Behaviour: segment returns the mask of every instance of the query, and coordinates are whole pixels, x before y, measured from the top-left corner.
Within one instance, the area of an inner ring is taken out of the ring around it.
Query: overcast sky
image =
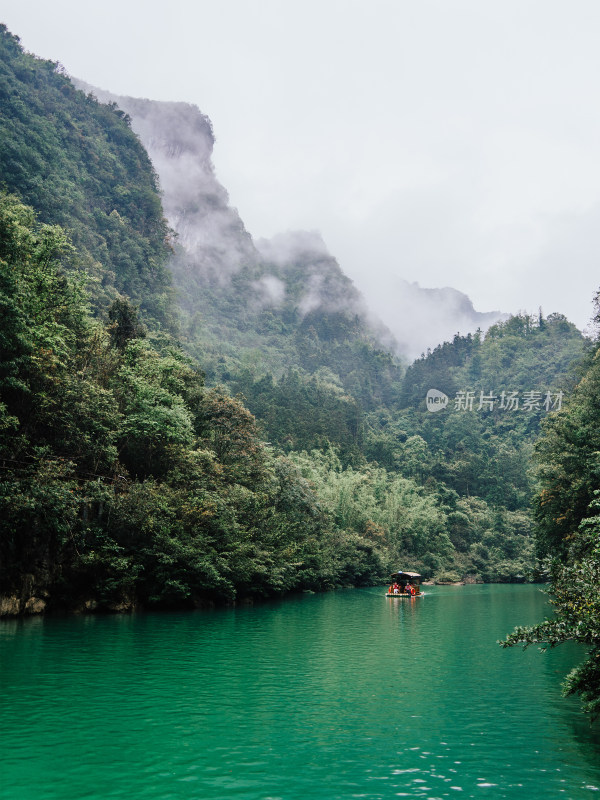
[[[583,329],[592,315],[592,298],[600,285],[600,95],[600,2],[596,0],[264,0],[51,0],[2,0],[0,18],[31,53],[61,62],[70,74],[118,94],[194,103],[213,120],[217,141],[214,154],[216,173],[255,238],[297,228],[320,230],[332,254],[374,305],[390,303],[398,278],[429,287],[452,286],[470,295],[478,311],[560,311]]]

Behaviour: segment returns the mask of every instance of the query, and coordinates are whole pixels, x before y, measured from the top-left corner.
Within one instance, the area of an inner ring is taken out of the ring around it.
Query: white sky
[[[192,102],[212,119],[217,139],[214,156],[217,175],[255,238],[295,228],[318,229],[341,265],[375,307],[389,306],[398,277],[427,287],[452,286],[468,294],[478,310],[562,312],[583,329],[592,315],[592,297],[600,285],[600,102],[600,2],[596,0],[246,0],[2,0],[0,18],[35,55],[60,61],[70,74],[118,94]]]

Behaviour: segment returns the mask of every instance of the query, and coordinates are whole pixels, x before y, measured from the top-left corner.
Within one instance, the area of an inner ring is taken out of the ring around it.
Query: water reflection
[[[425,597],[394,599],[375,589],[306,596],[264,606],[197,613],[31,621],[0,626],[3,648],[2,741],[5,769],[0,798],[63,800],[106,798],[239,798],[243,800],[420,797],[515,797],[587,797],[600,780],[600,743],[578,712],[578,704],[560,698],[560,682],[578,653],[503,650],[495,643],[518,623],[533,623],[543,615],[544,599],[534,587],[429,587]]]

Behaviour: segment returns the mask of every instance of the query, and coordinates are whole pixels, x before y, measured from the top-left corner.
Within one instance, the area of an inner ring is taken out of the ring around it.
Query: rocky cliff
[[[205,282],[227,289],[235,276],[244,275],[232,291],[245,291],[248,313],[265,308],[279,308],[291,301],[302,316],[321,307],[326,313],[343,311],[359,317],[376,341],[407,359],[415,357],[427,347],[452,338],[456,332],[466,333],[486,328],[506,316],[497,311],[485,313],[476,311],[468,296],[450,287],[429,289],[399,279],[390,288],[388,304],[380,310],[382,320],[369,311],[361,294],[328,251],[320,235],[315,232],[287,232],[268,240],[253,241],[235,208],[230,206],[227,192],[217,179],[212,161],[214,135],[210,119],[195,106],[186,103],[164,102],[119,96],[75,80],[77,87],[94,94],[101,102],[116,103],[131,119],[131,125],[147,150],[158,174],[166,217],[177,235],[178,250],[170,266],[184,306],[191,315],[200,310],[192,297]]]

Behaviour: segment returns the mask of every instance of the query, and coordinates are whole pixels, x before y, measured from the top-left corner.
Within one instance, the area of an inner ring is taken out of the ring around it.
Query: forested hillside
[[[86,271],[98,279],[93,298],[96,304],[113,300],[116,291],[126,294],[157,322],[163,324],[168,321],[170,277],[165,267],[168,231],[157,190],[155,173],[146,152],[126,123],[126,115],[116,107],[99,104],[94,98],[76,90],[70,80],[55,63],[34,58],[23,52],[17,39],[0,25],[0,183],[35,208],[42,222],[61,225],[68,230]]]
[[[597,338],[581,368],[580,381],[562,410],[548,419],[543,427],[543,434],[536,447],[536,461],[539,480],[539,488],[534,505],[537,526],[536,541],[538,555],[543,559],[555,616],[531,628],[518,628],[504,641],[504,646],[539,644],[552,647],[573,640],[585,647],[585,658],[568,676],[564,686],[565,694],[579,694],[585,711],[595,721],[600,715],[600,368],[600,337]],[[600,330],[600,291],[596,296],[596,323]]]
[[[151,163],[130,127],[125,114],[76,90],[57,66],[24,54],[16,38],[2,29],[2,184],[11,194],[2,196],[0,231],[2,337],[0,387],[2,422],[0,433],[2,525],[1,547],[3,614],[61,608],[129,608],[135,605],[176,606],[373,581],[387,571],[389,555],[383,542],[367,540],[335,529],[312,491],[291,463],[263,445],[253,418],[243,404],[220,391],[206,389],[200,365],[191,363],[168,330],[174,317],[165,223]]]
[[[2,314],[0,393],[0,456],[3,468],[0,478],[0,554],[2,566],[3,614],[52,609],[124,609],[136,606],[194,606],[208,601],[260,596],[297,589],[322,589],[371,581],[381,574],[388,556],[386,542],[346,534],[335,527],[291,462],[266,448],[258,436],[252,415],[238,401],[215,390],[205,390],[201,373],[185,358],[176,342],[161,334],[147,333],[128,301],[115,300],[105,322],[90,317],[81,281],[67,270],[74,253],[61,228],[36,224],[32,210],[7,195],[0,202],[0,307]]]
[[[573,387],[577,374],[573,367],[581,359],[586,343],[580,332],[561,315],[531,317],[521,313],[491,327],[484,336],[455,337],[454,341],[440,346],[427,356],[416,361],[408,368],[404,379],[401,424],[413,432],[419,432],[427,444],[429,455],[420,468],[463,495],[473,494],[511,510],[528,508],[533,488],[527,474],[533,443],[539,432],[540,423],[547,414],[558,409]],[[445,409],[432,413],[427,409],[426,396],[430,389],[441,391],[449,398]]]
[[[405,371],[401,402],[365,414],[362,419],[361,452],[365,461],[346,466],[315,450],[291,456],[341,523],[359,530],[374,522],[415,567],[427,575],[456,579],[468,577],[472,580],[524,580],[534,566],[533,527],[530,504],[536,485],[531,459],[542,420],[569,395],[579,375],[575,368],[586,347],[581,334],[560,315],[532,318],[522,314],[490,328],[487,335],[458,337],[418,360]],[[428,390],[448,391],[446,407],[432,413],[425,404]]]
[[[518,316],[492,327],[487,334],[458,337],[417,361],[405,373],[391,350],[394,344],[385,330],[370,318],[359,294],[316,234],[296,232],[253,244],[215,176],[210,157],[214,140],[211,126],[195,108],[115,97],[132,116],[132,122],[148,146],[165,187],[166,207],[182,238],[170,265],[180,298],[182,336],[188,351],[203,365],[209,382],[224,384],[231,393],[241,393],[267,440],[295,459],[341,527],[361,535],[379,524],[384,541],[427,574],[490,580],[523,579],[533,564],[529,502],[533,491],[529,462],[548,391],[552,390],[552,402],[572,384],[568,368],[582,355],[583,336],[561,315]],[[506,398],[522,393],[521,409],[500,409],[498,400],[492,413],[456,414],[451,412],[460,386],[467,398],[504,390]],[[453,397],[449,412],[433,415],[426,411],[425,395],[433,386]],[[421,507],[417,523],[406,523],[416,505]],[[191,179],[183,191],[181,176],[183,163]],[[173,136],[168,123],[176,112],[179,124]],[[397,477],[409,482],[402,501]],[[528,412],[523,412],[524,401],[539,396]],[[357,513],[340,513],[340,506],[350,503]],[[382,511],[396,502],[396,515]],[[420,529],[409,536],[403,532],[411,525]],[[437,525],[447,538],[437,539]]]
[[[413,568],[438,579],[525,580],[534,562],[530,499],[536,487],[529,461],[542,418],[560,407],[578,378],[573,366],[585,353],[584,337],[562,316],[515,316],[479,335],[457,336],[405,369],[392,349],[389,334],[370,316],[360,296],[316,234],[290,233],[269,242],[253,242],[214,176],[210,158],[213,136],[209,120],[195,110],[192,129],[174,123],[190,114],[188,106],[129,100],[129,109],[145,122],[152,164],[124,111],[75,88],[58,66],[23,53],[18,40],[3,28],[0,37],[0,178],[3,191],[0,208],[0,457],[1,538],[3,614],[62,608],[95,609],[184,606],[307,589],[370,584],[384,579],[393,567]],[[170,223],[179,225],[179,239],[168,231],[157,183],[166,162],[179,193],[163,192]],[[425,400],[430,388],[447,397],[447,406],[431,414]]]

